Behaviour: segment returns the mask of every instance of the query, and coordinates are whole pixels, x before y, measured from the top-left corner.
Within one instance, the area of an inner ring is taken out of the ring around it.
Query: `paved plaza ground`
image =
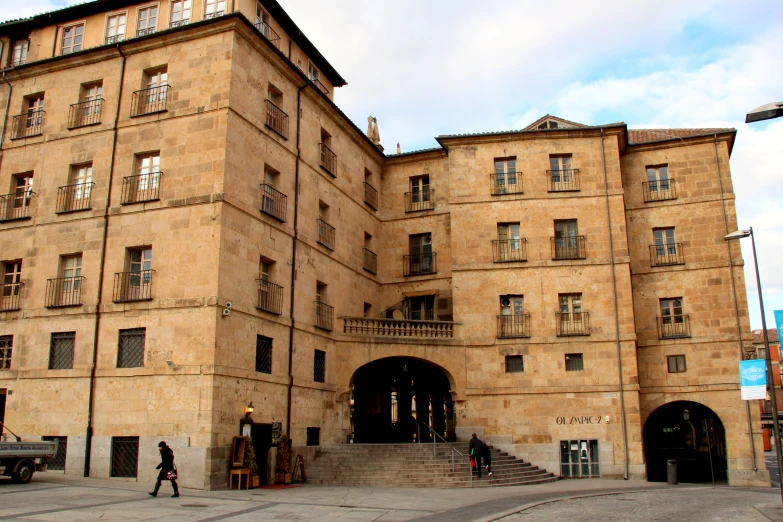
[[[0,520],[57,521],[210,521],[295,521],[299,520],[364,522],[381,521],[532,521],[563,519],[572,522],[587,520],[699,520],[763,522],[768,519],[783,521],[779,489],[711,487],[682,485],[676,486],[638,481],[606,480],[568,480],[533,486],[468,489],[411,489],[314,486],[302,486],[284,489],[235,490],[210,492],[182,489],[180,499],[170,499],[171,489],[165,482],[157,499],[146,494],[152,485],[120,480],[85,479],[48,472],[36,474],[32,482],[24,486],[0,480]]]

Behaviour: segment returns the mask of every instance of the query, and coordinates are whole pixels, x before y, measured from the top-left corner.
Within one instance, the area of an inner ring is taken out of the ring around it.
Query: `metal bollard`
[[[677,461],[675,460],[667,460],[667,485],[678,485]]]

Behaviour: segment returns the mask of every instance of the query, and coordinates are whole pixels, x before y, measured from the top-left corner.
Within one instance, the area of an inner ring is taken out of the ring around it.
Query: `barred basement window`
[[[584,371],[583,360],[583,354],[579,353],[577,354],[566,354],[565,357],[566,371]]]
[[[111,477],[133,478],[137,477],[139,445],[139,436],[133,437],[112,437],[111,452]]]
[[[13,336],[11,335],[7,335],[3,336],[0,336],[0,371],[5,371],[10,369],[12,356]]]
[[[257,335],[256,352],[256,371],[258,372],[270,374],[272,373],[272,345],[273,339],[261,335]]]
[[[668,373],[682,373],[686,371],[685,355],[675,355],[671,356],[667,356]]]
[[[314,381],[316,382],[325,383],[325,358],[326,352],[319,350],[314,350]]]
[[[506,355],[505,358],[505,365],[506,373],[521,373],[524,371],[523,362],[523,355]]]
[[[47,462],[47,470],[65,470],[68,436],[43,436],[41,440],[48,441],[58,441],[58,445],[56,455]]]
[[[144,359],[146,328],[137,328],[135,329],[119,330],[119,338],[117,368],[123,368],[144,367]]]
[[[49,369],[73,369],[75,341],[75,332],[51,333],[49,364]]]

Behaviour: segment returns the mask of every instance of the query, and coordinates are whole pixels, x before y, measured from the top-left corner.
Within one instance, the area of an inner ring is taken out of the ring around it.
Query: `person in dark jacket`
[[[484,449],[483,451],[484,443],[480,439],[479,440],[474,432],[469,444],[469,455],[473,457],[476,463],[476,467],[478,478],[481,478],[482,458],[484,455]]]
[[[148,494],[156,498],[161,485],[162,480],[170,480],[172,486],[174,491],[173,498],[179,497],[178,486],[176,480],[176,476],[170,479],[168,476],[169,472],[175,471],[174,458],[173,452],[163,440],[158,445],[161,457],[161,463],[155,468],[160,470],[154,490]]]

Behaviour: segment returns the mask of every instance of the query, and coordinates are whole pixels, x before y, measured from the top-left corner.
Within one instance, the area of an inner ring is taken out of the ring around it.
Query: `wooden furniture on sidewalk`
[[[238,475],[237,489],[241,490],[241,481],[243,476],[245,476],[246,482],[246,489],[249,489],[250,481],[250,472],[249,468],[245,468],[241,469],[230,469],[229,485],[229,489],[233,489],[233,477]]]

